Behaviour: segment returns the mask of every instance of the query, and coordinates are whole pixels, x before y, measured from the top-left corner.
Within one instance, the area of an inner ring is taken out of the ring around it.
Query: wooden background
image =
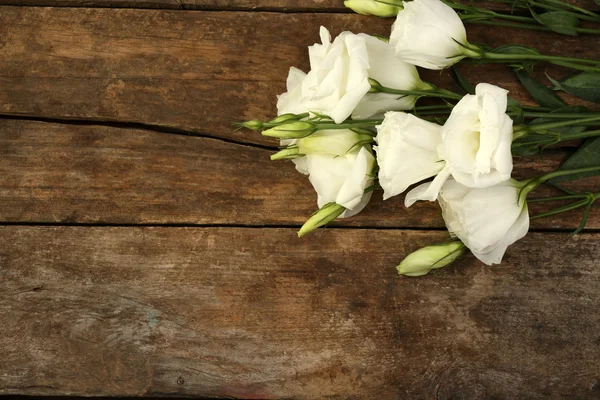
[[[268,161],[278,143],[253,132],[232,130],[231,121],[275,116],[275,96],[284,91],[288,67],[309,68],[306,47],[318,41],[318,27],[323,24],[335,34],[345,30],[386,35],[392,22],[350,14],[335,0],[163,0],[0,0],[0,395],[153,396],[197,396],[229,398],[485,399],[600,398],[600,212],[592,210],[587,230],[570,239],[567,234],[580,223],[578,211],[532,222],[531,233],[509,249],[501,266],[486,267],[469,254],[452,266],[418,279],[398,277],[394,267],[407,253],[446,237],[438,206],[425,202],[405,211],[400,196],[382,203],[380,192],[360,215],[298,240],[295,231],[316,207],[316,198],[306,178],[295,171],[291,163]],[[469,40],[491,44],[524,43],[547,53],[599,58],[599,37],[579,37],[470,25]],[[508,69],[500,65],[461,69],[474,83],[486,81],[502,85],[524,104],[532,103]],[[557,167],[574,149],[568,146],[549,150],[544,158],[517,159],[516,177],[534,176]],[[448,72],[426,72],[421,76],[441,86],[452,87]],[[536,73],[560,77],[565,71],[540,65]],[[576,183],[581,189],[600,180]]]

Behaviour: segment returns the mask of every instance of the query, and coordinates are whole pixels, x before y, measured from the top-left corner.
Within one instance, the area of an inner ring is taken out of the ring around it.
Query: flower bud
[[[301,237],[308,233],[312,232],[320,227],[325,225],[334,220],[339,216],[345,211],[344,207],[334,202],[331,202],[326,204],[311,216],[304,224],[298,232],[298,237]]]
[[[463,252],[466,246],[459,240],[428,246],[420,249],[408,255],[397,267],[398,272],[402,275],[415,277],[424,275],[428,273],[433,269],[441,268],[450,264],[458,258]]]
[[[263,128],[264,126],[263,122],[259,120],[251,120],[241,123],[239,123],[239,126],[245,127],[245,128],[253,130],[259,130]],[[235,124],[238,125],[238,123]]]
[[[397,15],[399,10],[403,9],[402,0],[386,0],[382,1],[374,0],[345,0],[344,5],[359,14],[366,15],[371,15],[381,17],[392,17]]]
[[[300,154],[327,154],[339,156],[344,155],[358,148],[362,145],[367,144],[373,141],[373,134],[360,133],[347,129],[342,129],[338,130],[324,130],[318,131],[311,135],[296,142]]]
[[[271,161],[272,160],[278,160],[293,159],[304,156],[303,155],[302,153],[301,155],[297,146],[293,146],[293,147],[286,148],[270,156]]]
[[[308,116],[308,113],[303,114],[299,114],[288,113],[284,114],[278,116],[267,123],[275,125],[298,120]]]
[[[376,80],[372,78],[370,78],[369,77],[368,82],[371,86],[371,87],[368,92],[371,93],[377,93],[381,91],[382,85]]]
[[[297,139],[305,137],[310,135],[318,129],[314,125],[308,122],[302,121],[295,121],[293,122],[285,123],[262,132],[262,135],[272,137],[283,139]]]

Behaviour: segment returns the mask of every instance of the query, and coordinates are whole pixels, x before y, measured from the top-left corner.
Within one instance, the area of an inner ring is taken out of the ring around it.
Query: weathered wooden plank
[[[584,234],[568,241],[561,234],[532,234],[510,248],[501,267],[485,267],[469,255],[449,268],[419,279],[398,278],[393,267],[408,251],[444,237],[434,232],[363,230],[329,230],[299,241],[292,229],[25,227],[1,227],[0,236],[0,394],[65,395],[161,395],[168,394],[244,398],[413,398],[592,399],[598,396],[599,323],[600,234]]]
[[[249,0],[132,0],[0,0],[0,5],[39,6],[66,7],[104,7],[137,8],[175,9],[214,10],[251,10],[292,11],[350,12],[343,4],[343,0],[262,0],[258,2]],[[472,2],[465,0],[464,3],[469,4],[474,3],[478,6],[496,10],[506,10],[510,8],[495,1],[479,1]],[[571,0],[567,2],[593,10],[598,8],[592,0]]]
[[[150,10],[2,7],[0,14],[0,113],[43,117],[137,122],[175,127],[251,143],[274,144],[272,140],[244,131],[233,131],[230,121],[274,116],[276,95],[283,91],[288,69],[292,65],[308,69],[307,46],[318,41],[318,26],[328,26],[334,34],[344,30],[387,35],[391,21],[374,19],[350,14],[310,14],[158,11]],[[512,42],[529,44],[545,52],[567,55],[596,57],[600,38],[591,36],[574,38],[556,35],[474,26],[468,32],[472,41],[499,45]],[[474,82],[489,81],[509,89],[513,97],[528,103],[528,97],[507,68],[497,65],[471,69],[470,78]],[[422,74],[427,79],[446,87],[449,83],[448,73],[427,71]],[[564,71],[540,67],[539,71],[558,78]]]
[[[270,151],[214,139],[99,126],[66,125],[32,121],[0,120],[0,222],[60,223],[159,224],[300,225],[316,208],[316,196],[306,177],[296,172],[291,162],[274,162],[269,160]],[[357,216],[335,225],[359,226],[440,228],[444,226],[437,204],[424,202],[405,210],[402,195],[384,202],[378,190],[368,207]],[[538,158],[518,159],[516,176],[533,177],[556,168],[568,153],[563,150],[548,153],[543,161]],[[580,211],[533,221],[533,228],[574,228],[579,224]],[[597,189],[600,179],[580,183],[572,189],[582,190]],[[588,223],[589,228],[600,228],[600,213],[594,208]],[[532,214],[549,208],[548,203],[532,206]],[[541,195],[549,195],[549,190],[542,190]]]

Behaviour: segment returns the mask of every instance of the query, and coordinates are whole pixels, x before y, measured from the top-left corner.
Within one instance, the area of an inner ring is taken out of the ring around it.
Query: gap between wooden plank
[[[270,151],[274,151],[278,149],[276,145],[271,146],[248,142],[245,142],[234,139],[213,135],[202,132],[180,128],[161,125],[148,124],[137,122],[120,121],[85,119],[74,119],[51,117],[53,118],[30,116],[25,116],[16,114],[0,113],[0,120],[8,120],[31,121],[78,126],[101,126],[122,129],[133,129],[151,132],[177,135],[194,137],[211,139],[240,146],[256,148]],[[256,135],[261,135],[257,131]]]
[[[4,226],[8,227],[13,226],[20,227],[84,227],[97,228],[101,227],[118,228],[219,228],[242,229],[298,229],[302,226],[298,224],[267,224],[263,225],[257,224],[253,225],[245,224],[203,224],[181,223],[133,223],[129,224],[125,223],[63,223],[59,222],[55,223],[49,222],[12,222],[0,221],[0,227]],[[447,228],[437,227],[398,226],[394,227],[364,225],[356,226],[332,225],[318,230],[361,230],[384,231],[391,230],[414,231],[446,232]],[[574,230],[570,228],[554,228],[534,227],[528,231],[532,233],[568,233]],[[600,228],[586,228],[577,235],[600,233]]]

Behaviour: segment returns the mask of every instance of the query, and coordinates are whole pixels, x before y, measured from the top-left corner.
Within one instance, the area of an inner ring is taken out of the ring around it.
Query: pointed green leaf
[[[566,107],[566,103],[551,89],[545,86],[545,85],[531,77],[525,70],[515,70],[516,76],[536,102],[541,106],[546,107],[557,108]]]
[[[587,141],[570,157],[561,165],[560,170],[569,169],[574,169],[598,166],[600,166],[600,138],[594,138]],[[599,175],[600,171],[591,172],[569,175],[552,179],[551,183],[556,184],[565,181],[574,180],[592,176]]]
[[[456,67],[453,67],[454,75],[456,84],[466,93],[471,94],[475,94],[475,86],[472,84],[461,74],[460,73]]]
[[[551,78],[549,78],[555,86],[554,90],[562,90],[573,95],[586,100],[597,103],[600,103],[600,73],[596,72],[582,72],[567,78],[559,82]]]
[[[551,11],[539,15],[538,20],[540,23],[556,32],[567,35],[577,36],[577,31],[574,29],[578,26],[579,22],[578,18],[571,13],[566,12],[562,11]]]

